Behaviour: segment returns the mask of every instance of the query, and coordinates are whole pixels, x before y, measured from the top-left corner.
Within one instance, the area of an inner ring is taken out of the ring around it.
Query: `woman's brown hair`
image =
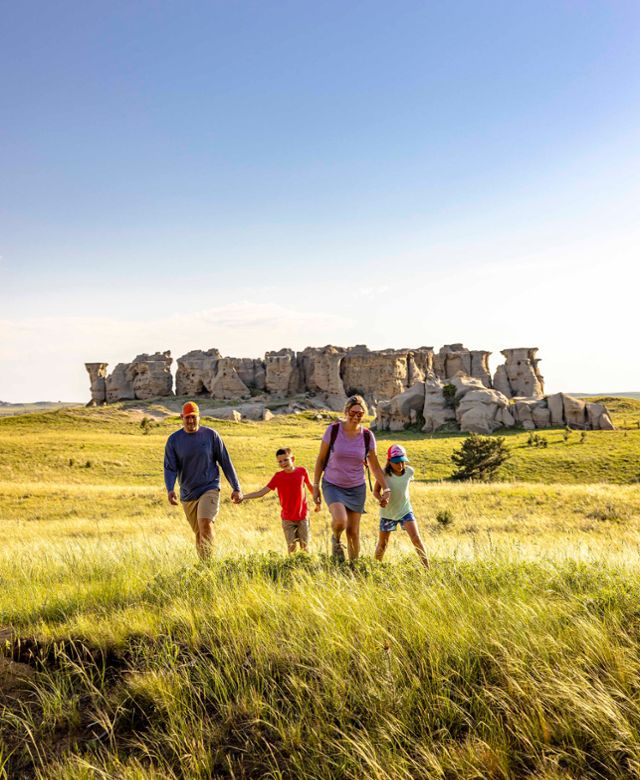
[[[356,394],[349,397],[346,402],[344,408],[344,414],[348,413],[348,410],[354,406],[359,405],[361,406],[365,415],[368,415],[368,408],[362,396]]]

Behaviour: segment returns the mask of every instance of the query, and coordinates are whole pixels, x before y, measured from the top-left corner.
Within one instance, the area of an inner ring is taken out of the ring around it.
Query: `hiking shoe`
[[[331,539],[332,551],[332,557],[336,562],[341,563],[345,563],[345,547],[336,537],[332,535]]]

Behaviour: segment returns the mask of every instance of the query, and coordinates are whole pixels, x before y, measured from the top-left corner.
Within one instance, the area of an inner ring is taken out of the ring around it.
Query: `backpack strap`
[[[364,428],[363,432],[364,434],[365,453],[364,457],[365,463],[366,463],[371,444],[371,432],[368,428]]]
[[[336,441],[339,431],[340,422],[338,421],[331,424],[331,430],[329,444],[329,449],[325,461],[323,465],[323,471],[326,470],[329,460],[332,451]]]
[[[367,474],[369,486],[371,491],[373,492],[373,488],[372,484],[371,475],[367,459],[371,444],[371,431],[365,427],[363,431],[364,437],[365,450],[364,459],[364,464]]]

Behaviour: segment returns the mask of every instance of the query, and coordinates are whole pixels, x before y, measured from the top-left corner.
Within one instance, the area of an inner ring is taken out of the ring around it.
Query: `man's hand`
[[[178,505],[179,501],[175,491],[173,490],[168,492],[167,496],[168,500],[171,505]]]
[[[241,490],[237,490],[239,491],[233,491],[231,495],[231,500],[234,504],[238,504],[242,503],[243,499],[243,495]]]

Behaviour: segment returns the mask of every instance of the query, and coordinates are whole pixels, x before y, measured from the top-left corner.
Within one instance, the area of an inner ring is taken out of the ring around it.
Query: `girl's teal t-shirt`
[[[413,479],[414,469],[406,464],[404,474],[399,476],[394,474],[389,475],[385,474],[387,484],[391,491],[389,503],[386,507],[380,507],[380,516],[386,519],[395,520],[399,520],[407,514],[412,511],[409,495],[409,483]]]

